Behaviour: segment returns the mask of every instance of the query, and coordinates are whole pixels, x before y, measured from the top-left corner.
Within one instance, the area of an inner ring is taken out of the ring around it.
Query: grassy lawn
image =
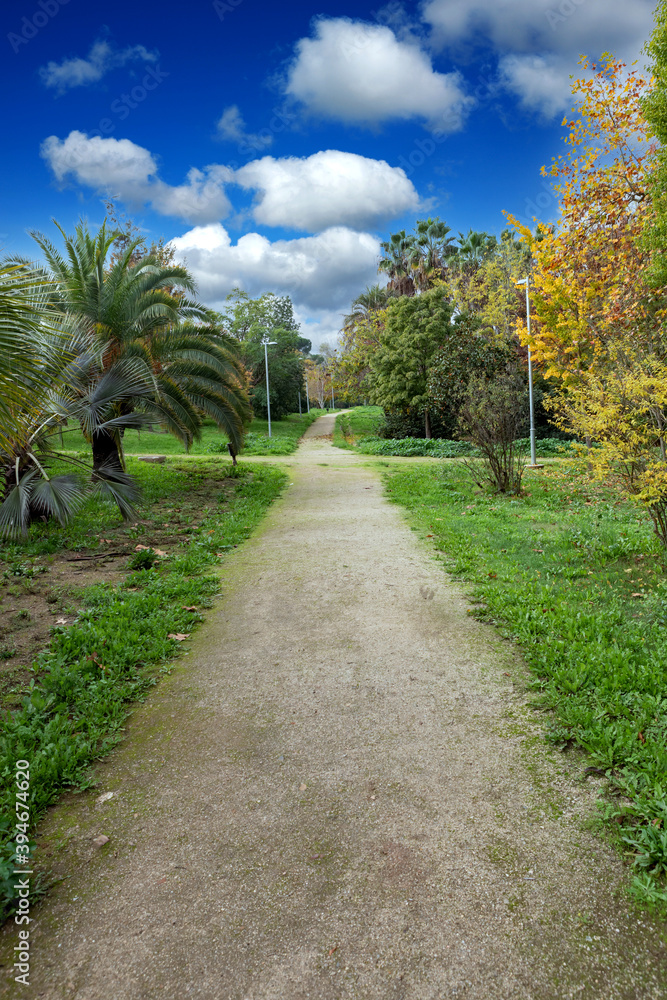
[[[462,464],[453,462],[423,465],[387,472],[388,495],[407,509],[413,522],[431,541],[453,576],[466,581],[477,604],[470,613],[494,625],[520,645],[534,676],[533,686],[546,713],[548,737],[565,752],[585,751],[580,770],[589,765],[607,775],[606,792],[601,801],[601,818],[634,867],[632,892],[644,902],[667,905],[667,598],[665,557],[652,532],[650,522],[610,484],[597,484],[565,462],[556,462],[538,473],[527,473],[523,497],[484,496],[474,489]]]
[[[417,457],[450,458],[472,454],[475,450],[467,442],[434,438],[429,440],[418,438],[385,439],[377,436],[377,430],[383,418],[383,412],[380,407],[372,406],[355,407],[350,413],[341,415],[337,418],[333,441],[334,445],[341,448],[353,449],[363,454],[387,457]],[[536,441],[537,458],[547,458],[565,455],[572,449],[569,443],[550,438]],[[523,443],[527,454],[529,453],[529,439],[524,439]]]
[[[268,439],[268,422],[257,418],[253,419],[247,434],[243,454],[253,455],[290,454],[296,450],[299,439],[311,423],[326,411],[311,408],[310,414],[290,414],[280,421],[272,420],[272,436]],[[128,430],[124,436],[124,450],[127,455],[159,454],[169,456],[186,454],[183,443],[171,434],[160,431],[144,431]],[[211,454],[227,454],[227,438],[212,421],[206,421],[199,441],[194,441],[189,453],[195,456]],[[90,453],[90,447],[78,427],[63,431],[63,451]]]
[[[378,426],[383,418],[383,411],[381,407],[375,406],[358,406],[346,413],[338,416],[336,420],[333,441],[334,446],[345,448],[353,448],[359,438],[375,434]]]
[[[89,767],[118,741],[131,702],[143,697],[195,629],[220,586],[215,567],[250,534],[285,484],[286,476],[278,469],[260,466],[232,468],[230,461],[211,456],[198,459],[172,459],[160,467],[129,459],[128,468],[141,482],[145,502],[137,522],[126,523],[107,502],[90,501],[65,529],[53,524],[33,524],[26,540],[0,547],[0,610],[5,636],[0,671],[0,706],[4,711],[0,737],[0,768],[4,778],[0,792],[0,917],[11,911],[14,900],[15,845],[10,838],[16,824],[14,774],[17,759],[30,761],[29,836],[41,813],[65,787],[86,788],[91,782]],[[32,630],[32,644],[23,637]]]

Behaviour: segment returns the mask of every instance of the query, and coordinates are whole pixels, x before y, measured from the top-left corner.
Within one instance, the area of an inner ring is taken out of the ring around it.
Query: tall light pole
[[[268,437],[271,438],[271,418],[270,407],[269,384],[268,355],[267,347],[271,345],[275,345],[277,342],[270,341],[269,336],[265,335],[260,342],[264,345],[265,357],[266,386],[267,402],[268,428]]]
[[[530,342],[527,346],[528,352],[528,370],[529,392],[530,430],[531,466],[536,466],[535,425],[534,422],[534,399],[533,394],[532,361]],[[526,293],[527,333],[529,340],[531,333],[530,310],[529,287],[529,277],[517,280],[517,284],[524,284]]]

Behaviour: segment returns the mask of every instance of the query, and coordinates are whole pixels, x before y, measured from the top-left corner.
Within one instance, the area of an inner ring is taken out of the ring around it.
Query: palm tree
[[[145,368],[132,359],[118,359],[104,370],[103,351],[86,330],[80,330],[70,318],[65,318],[60,329],[42,328],[32,342],[25,338],[36,363],[37,378],[25,371],[21,378],[21,398],[15,397],[11,405],[11,425],[0,446],[0,466],[2,473],[0,516],[0,532],[14,536],[25,531],[30,521],[38,517],[54,517],[64,524],[84,498],[92,492],[113,499],[126,518],[133,513],[138,492],[131,478],[113,462],[102,464],[94,471],[78,458],[54,450],[54,439],[68,420],[74,420],[90,435],[141,425],[145,418],[137,413],[117,414],[118,404],[153,394],[155,386],[146,380]],[[50,470],[54,460],[74,467],[72,472],[55,474]],[[42,376],[49,372],[50,381],[47,387]],[[85,469],[87,481],[80,476]]]
[[[43,234],[32,232],[47,262],[57,290],[54,301],[63,314],[73,315],[103,349],[102,370],[107,371],[120,359],[132,360],[137,371],[143,368],[143,384],[153,384],[152,393],[142,392],[134,399],[126,395],[115,404],[115,414],[119,419],[137,410],[179,437],[187,448],[201,433],[202,413],[212,417],[229,438],[236,451],[241,447],[244,423],[250,414],[242,365],[235,354],[232,339],[207,324],[208,310],[187,296],[194,294],[194,280],[185,268],[172,262],[164,266],[151,256],[136,258],[143,241],[140,237],[125,240],[122,252],[107,266],[107,258],[117,235],[103,224],[95,236],[82,221],[71,237],[56,223],[64,241],[64,255]],[[122,437],[123,423],[88,428],[95,470],[112,465],[123,468]]]
[[[423,220],[418,220],[416,226],[416,236],[410,262],[415,276],[415,280],[420,290],[424,291],[433,286],[434,281],[443,277],[448,263],[458,253],[453,245],[455,237],[449,236],[451,228],[438,218],[434,219],[430,218]]]
[[[366,320],[375,312],[385,307],[390,297],[390,293],[386,287],[376,284],[368,287],[353,300],[351,312],[345,316],[343,324],[344,328],[348,328]]]
[[[389,240],[380,244],[384,255],[379,261],[378,270],[387,274],[389,278],[388,287],[389,291],[397,295],[415,295],[415,285],[412,273],[411,259],[414,251],[415,236],[406,236],[405,229],[397,233],[391,235]]]
[[[49,295],[52,290],[52,283],[40,269],[26,262],[3,261],[0,265],[0,445],[7,445],[12,438],[16,412],[29,403],[36,385],[44,387],[49,384],[51,373],[45,369],[39,349],[39,340],[44,334],[47,321]]]
[[[467,235],[459,232],[459,249],[457,255],[457,261],[460,268],[469,272],[476,272],[481,265],[493,252],[497,246],[496,236],[470,229]]]

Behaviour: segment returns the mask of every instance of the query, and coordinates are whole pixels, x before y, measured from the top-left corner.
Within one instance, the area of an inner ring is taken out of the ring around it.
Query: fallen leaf
[[[105,844],[109,842],[109,836],[101,835],[93,840],[93,845],[99,848],[103,847]]]
[[[66,625],[67,623],[67,619],[62,617],[60,617],[56,619],[56,624],[61,625]]]
[[[493,572],[489,572],[488,575],[489,578],[497,578],[497,574]]]
[[[645,744],[646,742],[645,738],[642,732],[641,731],[638,733],[638,737],[642,744]]]
[[[137,544],[135,547],[134,551],[146,551],[151,547],[140,544]]]
[[[307,785],[305,783],[301,783],[299,787],[299,791],[304,791],[307,789]]]
[[[635,598],[643,598],[645,594],[637,592],[633,592],[631,596]]]
[[[328,954],[330,958],[338,949],[338,946],[335,946],[330,949]]]
[[[96,799],[96,803],[101,804],[111,799],[114,795],[114,791],[109,791],[101,795]]]
[[[195,606],[182,606],[182,610],[190,611],[192,612],[197,611],[197,607]]]
[[[158,548],[154,548],[156,549],[153,549],[154,553],[161,557],[165,557],[169,554],[167,552],[162,550]]]
[[[169,633],[167,637],[180,642],[185,640],[190,637],[191,633]]]

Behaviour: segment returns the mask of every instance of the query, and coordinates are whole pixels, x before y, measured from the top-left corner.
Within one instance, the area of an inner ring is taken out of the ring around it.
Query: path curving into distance
[[[35,912],[32,936],[32,986],[29,992],[8,982],[0,995],[81,1000],[442,1000],[663,1000],[667,995],[667,956],[659,925],[633,913],[621,889],[627,876],[616,853],[581,827],[595,812],[595,787],[577,783],[561,755],[544,747],[525,695],[526,670],[513,647],[466,614],[467,601],[396,507],[385,499],[374,461],[331,447],[332,416],[310,427],[296,455],[289,459],[291,484],[255,535],[224,564],[222,596],[191,644],[192,650],[132,717],[126,742],[99,768],[100,786],[92,795],[69,797],[47,817],[43,835],[66,878]],[[16,937],[8,925],[0,943],[5,964]],[[103,851],[94,850],[92,839],[102,833],[111,839]],[[109,790],[114,798],[96,805],[96,797]]]

